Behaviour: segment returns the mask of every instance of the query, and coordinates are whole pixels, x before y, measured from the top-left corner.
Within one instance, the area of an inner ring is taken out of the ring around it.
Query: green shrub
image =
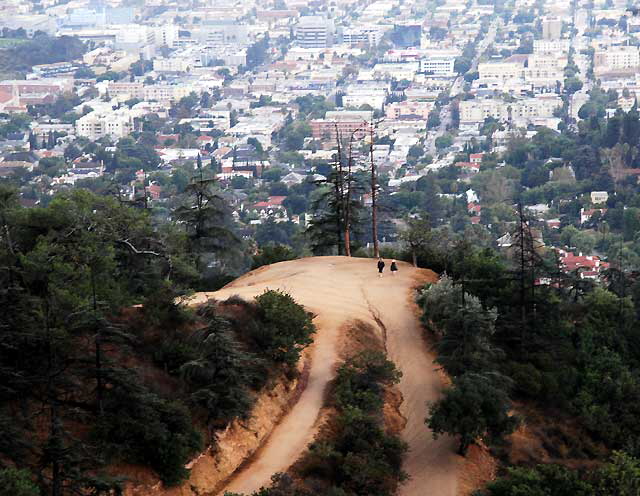
[[[31,474],[26,470],[20,470],[13,468],[7,468],[0,471],[0,496],[39,496],[40,492],[38,488],[31,479]]]
[[[335,400],[338,411],[335,438],[313,443],[303,469],[304,474],[325,481],[332,489],[324,494],[334,494],[391,496],[405,476],[401,469],[403,457],[407,449],[407,445],[395,436],[385,432],[382,423],[382,414],[384,386],[394,384],[399,380],[400,374],[381,352],[365,351],[343,364],[338,371],[335,382]]]
[[[251,336],[269,359],[292,366],[296,364],[302,350],[313,342],[311,337],[315,330],[310,314],[287,293],[279,290],[267,290],[256,298],[256,301],[260,325],[255,327]]]
[[[555,465],[540,465],[534,469],[520,468],[510,469],[507,477],[498,480],[488,485],[488,496],[569,496],[595,496],[593,489],[590,485],[579,478],[578,474],[566,468]]]
[[[515,386],[515,390],[521,394],[531,397],[537,397],[542,389],[542,374],[530,363],[523,364],[514,362],[509,365],[509,375],[514,380]]]
[[[509,414],[511,403],[503,385],[499,383],[494,374],[484,374],[466,373],[454,379],[453,386],[445,390],[443,397],[437,402],[433,403],[429,409],[429,416],[426,421],[433,432],[435,438],[444,433],[460,436],[459,454],[464,456],[469,446],[479,438],[485,436],[497,439],[512,432],[517,425],[518,420]]]
[[[367,412],[374,412],[383,407],[383,401],[382,394],[384,385],[396,384],[400,380],[401,374],[392,363],[388,361],[383,353],[371,351],[365,351],[346,363],[338,370],[335,389],[335,401],[340,408],[355,407]]]
[[[296,258],[294,251],[289,246],[277,243],[269,243],[261,248],[257,254],[253,256],[252,270],[263,266],[273,264],[279,262],[292,260]]]

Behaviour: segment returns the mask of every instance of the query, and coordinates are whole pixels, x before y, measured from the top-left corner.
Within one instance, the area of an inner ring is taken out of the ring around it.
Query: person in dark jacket
[[[392,275],[396,275],[395,274],[398,270],[398,268],[395,260],[392,260],[390,267],[390,272],[391,270]]]
[[[377,264],[378,271],[379,273],[379,277],[382,277],[385,264],[382,258],[379,258]]]

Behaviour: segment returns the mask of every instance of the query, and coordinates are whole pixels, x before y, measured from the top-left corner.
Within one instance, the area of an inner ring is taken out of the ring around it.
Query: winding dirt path
[[[433,364],[433,357],[424,341],[411,292],[418,282],[430,280],[434,277],[432,272],[413,268],[407,264],[399,263],[399,272],[395,277],[386,271],[383,278],[377,278],[374,260],[340,257],[314,257],[276,264],[248,273],[216,293],[197,293],[194,301],[205,301],[209,296],[220,300],[236,295],[249,299],[268,289],[284,289],[316,316],[314,320],[318,330],[311,353],[311,367],[307,386],[297,402],[285,416],[250,462],[237,471],[219,495],[226,492],[250,493],[268,485],[273,474],[287,470],[306,448],[317,432],[317,420],[327,384],[334,376],[338,355],[338,331],[344,323],[357,319],[376,325],[386,334],[388,354],[403,373],[399,388],[405,398],[401,410],[408,422],[402,434],[410,449],[404,468],[411,478],[399,490],[399,496],[455,496],[458,485],[459,460],[454,453],[454,441],[445,437],[435,442],[424,422],[427,402],[437,399],[443,383]]]

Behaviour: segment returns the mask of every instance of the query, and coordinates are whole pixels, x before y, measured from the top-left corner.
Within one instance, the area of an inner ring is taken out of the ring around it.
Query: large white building
[[[456,57],[453,55],[444,55],[431,54],[420,60],[420,72],[432,75],[439,76],[450,77],[455,75],[454,66]]]
[[[568,52],[570,47],[570,39],[562,39],[546,40],[542,40],[534,40],[533,45],[534,53],[553,53]]]
[[[182,73],[190,71],[193,65],[193,61],[188,58],[181,56],[165,58],[157,58],[153,60],[153,70],[157,72]]]
[[[515,120],[519,120],[535,118],[548,118],[553,117],[554,112],[557,108],[562,106],[562,99],[556,95],[540,95],[535,97],[521,99],[514,102],[507,102],[497,99],[476,99],[461,101],[459,105],[461,123],[474,124],[483,122],[487,117],[492,117],[499,121],[508,122]]]
[[[166,102],[177,101],[193,92],[199,93],[194,86],[181,84],[181,85],[160,84],[148,85],[137,82],[110,81],[99,85],[98,89],[101,95],[108,94],[110,98],[115,98],[120,100],[124,100],[134,98],[146,101],[151,101]]]
[[[547,40],[551,40],[560,39],[562,32],[562,19],[555,17],[547,17],[542,20],[542,29],[543,39]]]
[[[247,46],[250,42],[249,29],[246,24],[234,21],[226,20],[219,20],[215,21],[205,21],[202,26],[194,26],[191,30],[191,39],[205,46],[235,46],[240,47]]]
[[[506,79],[523,78],[524,64],[517,62],[508,62],[491,62],[481,63],[478,65],[479,79],[497,79],[502,80]]]
[[[333,21],[321,16],[301,16],[295,28],[295,35],[297,43],[300,47],[307,48],[324,48],[333,46],[335,27]]]
[[[634,69],[640,66],[640,49],[636,46],[610,46],[605,49],[597,50],[594,54],[594,72],[599,73],[618,70]]]
[[[93,141],[97,140],[103,137],[109,137],[117,139],[127,136],[133,131],[133,118],[128,108],[111,111],[93,111],[80,118],[76,122],[76,133],[78,136],[85,137]]]
[[[367,25],[363,26],[357,26],[344,28],[341,33],[341,37],[342,43],[350,45],[358,45],[363,44],[373,46],[378,45],[387,30],[385,27],[376,25]]]

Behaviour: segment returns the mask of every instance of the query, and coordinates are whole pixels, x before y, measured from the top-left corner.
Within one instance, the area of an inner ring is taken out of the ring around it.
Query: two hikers
[[[382,277],[384,268],[385,268],[385,263],[381,256],[378,260],[377,265],[378,270],[379,274],[379,277]],[[398,268],[395,260],[391,260],[390,270],[393,276],[398,270]]]

